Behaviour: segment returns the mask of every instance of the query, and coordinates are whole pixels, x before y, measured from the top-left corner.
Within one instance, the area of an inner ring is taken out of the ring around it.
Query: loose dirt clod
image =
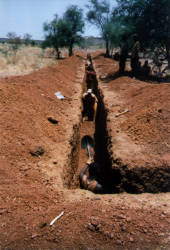
[[[40,156],[44,154],[45,150],[44,151],[43,147],[39,146],[35,146],[34,148],[30,150],[30,154],[33,156]]]
[[[48,121],[52,123],[53,124],[58,124],[58,120],[56,120],[56,119],[52,117],[48,117]]]

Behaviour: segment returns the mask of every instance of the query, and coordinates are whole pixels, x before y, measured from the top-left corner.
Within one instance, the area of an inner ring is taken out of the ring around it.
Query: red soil
[[[135,181],[139,182],[139,180],[144,183],[140,185],[138,182],[138,192],[157,192],[170,190],[170,135],[169,118],[170,120],[170,91],[168,83],[161,83],[163,84],[143,82],[133,78],[117,75],[118,65],[110,59],[103,59],[103,57],[98,57],[95,60],[96,70],[100,79],[104,73],[106,77],[100,82],[99,87],[101,88],[104,95],[104,100],[106,108],[109,111],[107,117],[107,127],[111,141],[111,151],[113,159],[113,165],[117,162],[122,175],[135,175],[130,177],[132,183],[134,180],[134,186],[131,182],[131,184],[135,190],[137,184]],[[126,178],[122,181],[121,186],[125,185],[125,183],[130,186]]]
[[[170,245],[170,197],[169,193],[150,194],[146,193],[138,195],[129,193],[97,195],[85,190],[75,189],[68,189],[74,177],[76,163],[79,159],[79,167],[83,163],[82,159],[86,160],[87,153],[76,149],[76,136],[81,118],[81,99],[85,60],[79,55],[59,61],[57,66],[49,67],[25,76],[7,77],[0,80],[0,178],[1,182],[0,191],[0,248],[5,249],[120,249],[168,249]],[[135,166],[138,161],[143,163],[163,160],[169,164],[169,148],[168,125],[170,120],[169,111],[168,94],[169,84],[149,84],[127,77],[121,77],[113,81],[100,84],[105,97],[106,106],[109,104],[108,129],[112,129],[112,149],[116,157],[126,164],[129,159],[129,164],[133,167],[132,154]],[[95,61],[98,74],[109,73],[117,70],[117,63],[101,57]],[[34,156],[29,152],[34,151],[40,146],[44,151],[40,156]],[[64,215],[50,227],[49,223],[64,210]],[[130,112],[116,118],[115,114],[124,109],[128,108]],[[65,100],[60,100],[53,94],[59,91],[65,96]],[[89,130],[86,123],[81,131],[81,136]],[[55,125],[49,121],[49,116],[58,121]],[[93,125],[88,132],[93,134]]]

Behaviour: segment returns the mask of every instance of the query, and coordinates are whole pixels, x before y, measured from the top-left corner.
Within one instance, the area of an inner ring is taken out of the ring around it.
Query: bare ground
[[[1,182],[0,191],[0,248],[5,249],[156,249],[170,249],[170,199],[168,181],[169,183],[169,153],[170,149],[169,132],[170,117],[169,112],[169,83],[159,85],[155,83],[147,83],[124,76],[115,78],[114,74],[118,68],[117,62],[98,56],[93,59],[99,82],[99,92],[104,95],[103,103],[107,112],[105,133],[108,132],[108,147],[113,171],[120,169],[121,179],[115,184],[119,193],[96,195],[88,191],[79,189],[78,175],[87,158],[87,153],[80,148],[81,137],[85,134],[95,135],[95,127],[93,123],[81,123],[81,99],[84,82],[84,74],[85,54],[81,54],[62,60],[57,65],[43,69],[26,76],[8,77],[0,80],[0,112],[1,116],[0,125],[0,178]],[[63,216],[50,227],[49,223],[64,210]],[[65,96],[65,100],[58,100],[54,93],[59,91]],[[102,74],[112,75],[103,81],[99,79]],[[156,173],[157,168],[161,169],[161,178]],[[114,116],[126,110],[130,111],[119,116]],[[141,173],[144,173],[145,181],[141,182]],[[147,175],[149,169],[153,170],[151,175]],[[50,123],[49,118],[56,121],[56,123]],[[128,175],[130,170],[132,174],[135,178]],[[124,191],[131,191],[131,194]]]

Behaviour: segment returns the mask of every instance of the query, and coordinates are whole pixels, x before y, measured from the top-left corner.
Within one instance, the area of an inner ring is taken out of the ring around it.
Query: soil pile
[[[161,192],[170,191],[170,132],[169,128],[170,118],[170,89],[168,83],[159,84],[155,82],[151,83],[146,82],[142,82],[137,79],[119,75],[118,72],[118,63],[114,62],[110,59],[104,59],[100,56],[94,59],[99,79],[99,86],[104,96],[105,109],[107,110],[107,128],[110,138],[110,154],[112,154],[112,165],[113,169],[119,170],[120,180],[117,185],[118,190],[124,190],[135,193],[146,192]],[[113,170],[113,176],[115,173]]]
[[[77,189],[71,190],[69,188],[74,177],[77,162],[81,163],[81,153],[75,144],[80,141],[79,128],[81,121],[81,110],[82,87],[85,67],[85,54],[79,54],[61,61],[55,66],[49,67],[25,76],[7,77],[0,80],[0,178],[1,182],[0,189],[0,248],[5,249],[85,249],[154,249],[158,247],[166,250],[170,245],[170,198],[169,193],[151,194],[142,194],[138,195],[125,193],[115,194],[96,195],[89,191]],[[140,160],[141,153],[148,149],[156,160],[155,155],[162,157],[168,162],[168,135],[166,131],[170,119],[168,113],[166,103],[161,101],[168,98],[167,91],[168,85],[151,85],[126,77],[115,79],[112,83],[101,83],[108,107],[110,111],[109,120],[113,115],[113,123],[108,125],[113,132],[113,138],[116,142],[112,149],[117,158],[121,156],[121,161],[127,160],[127,155],[133,167],[132,154],[129,155],[129,148],[133,146],[135,154],[135,161]],[[102,74],[110,69],[112,73],[117,70],[117,63],[100,57],[96,67],[100,68]],[[65,212],[51,227],[49,223],[63,211]],[[116,113],[121,113],[126,107],[130,110],[127,114],[115,117]],[[65,99],[58,99],[56,95],[63,95]],[[129,144],[129,136],[133,143]],[[124,143],[124,147],[120,144],[120,140]],[[159,145],[159,140],[165,144]],[[157,93],[158,98],[152,94]],[[86,126],[84,133],[88,132]],[[120,135],[119,139],[114,135]]]

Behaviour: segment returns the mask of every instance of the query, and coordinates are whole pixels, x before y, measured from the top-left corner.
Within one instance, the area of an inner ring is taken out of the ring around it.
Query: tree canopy
[[[87,13],[87,20],[91,23],[97,26],[97,28],[99,28],[102,38],[105,40],[106,46],[106,56],[109,56],[109,47],[110,39],[112,35],[112,17],[109,3],[105,1],[93,0],[89,0],[89,5],[88,3],[87,7],[89,10]]]
[[[92,24],[96,25],[96,26],[100,31],[100,33],[105,42],[106,48],[106,56],[110,56],[110,49],[116,46],[116,47],[120,45],[120,43],[121,37],[124,32],[124,30],[127,30],[127,26],[123,25],[121,19],[122,18],[119,18],[115,15],[113,15],[113,11],[110,6],[109,2],[105,0],[89,0],[89,4],[85,6],[88,8],[87,16],[87,20]]]
[[[28,33],[27,33],[25,34],[24,34],[23,38],[25,45],[27,45],[31,44],[32,40],[31,39],[32,37],[33,36]]]
[[[66,47],[69,49],[69,56],[72,56],[73,52],[73,46],[80,43],[82,38],[81,35],[83,32],[84,25],[83,14],[82,9],[75,5],[71,5],[65,12],[62,18],[58,18],[56,14],[54,19],[49,23],[45,23],[44,25],[45,39],[44,46],[52,46],[59,54],[59,48]]]
[[[166,50],[166,54],[170,67],[170,0],[121,0],[117,0],[117,7],[111,9],[108,0],[89,0],[86,6],[88,8],[87,19],[90,23],[95,25],[100,31],[101,35],[105,42],[106,48],[106,56],[109,56],[109,49],[114,46],[119,46],[122,35],[125,34],[130,38],[132,34],[137,34],[143,48],[149,48],[162,47]],[[60,47],[67,47],[69,51],[69,55],[71,56],[73,52],[73,46],[76,44],[80,44],[84,27],[83,11],[77,5],[71,5],[65,12],[61,18],[56,15],[54,19],[49,23],[44,23],[44,30],[46,35],[44,44],[49,45],[55,48],[58,53]]]
[[[117,0],[118,5],[113,14],[120,18],[123,22],[125,26],[130,25],[132,28],[129,34],[136,33],[138,36],[144,47],[150,47],[154,48],[155,46],[160,47],[158,46],[163,46],[166,48],[166,52],[169,63],[170,63],[170,19],[170,1],[168,0],[138,0]]]
[[[44,47],[53,47],[56,51],[59,58],[59,48],[62,47],[61,38],[59,35],[60,31],[59,29],[59,25],[61,21],[56,14],[55,17],[50,23],[44,23],[43,30],[44,28],[45,35],[45,39],[42,45]],[[64,47],[64,44],[63,45]]]
[[[21,44],[21,40],[20,36],[19,36],[14,32],[8,32],[7,34],[8,42],[12,44],[19,45]]]
[[[82,39],[81,33],[82,35],[84,27],[83,13],[82,9],[78,8],[78,6],[74,5],[73,5],[67,9],[63,16],[63,21],[64,19],[67,34],[65,38],[66,38],[66,42],[69,48],[69,54],[71,57],[72,53],[73,45],[76,44],[80,44],[80,43]]]

